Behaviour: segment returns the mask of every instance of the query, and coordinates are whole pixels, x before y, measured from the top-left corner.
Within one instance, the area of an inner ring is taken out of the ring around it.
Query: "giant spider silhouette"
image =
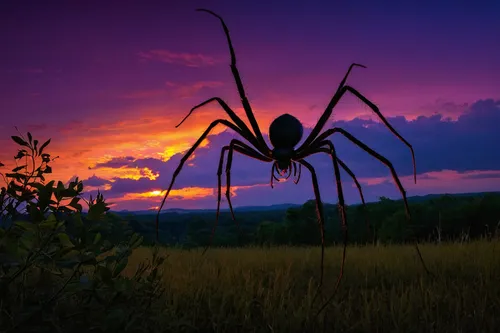
[[[343,168],[353,179],[359,191],[363,205],[365,204],[361,188],[355,176],[345,163],[338,158],[334,144],[327,138],[337,132],[387,166],[403,198],[406,212],[408,219],[410,214],[405,191],[391,162],[359,140],[347,131],[338,127],[334,127],[321,132],[332,113],[333,109],[345,93],[349,92],[358,98],[372,109],[393,134],[409,147],[412,155],[414,180],[416,184],[416,169],[414,152],[412,147],[390,124],[375,105],[354,88],[345,84],[347,78],[353,67],[367,67],[356,63],[351,64],[333,97],[315,126],[304,142],[298,148],[294,148],[301,140],[303,133],[303,127],[299,120],[290,114],[284,114],[275,119],[271,124],[269,130],[269,136],[273,149],[266,144],[247,97],[236,64],[236,57],[228,29],[222,17],[207,9],[197,9],[197,11],[207,12],[220,20],[226,36],[231,58],[231,69],[244,110],[252,128],[253,133],[243,121],[220,97],[213,97],[192,108],[188,114],[176,127],[177,128],[191,115],[194,110],[212,102],[217,102],[232,120],[218,119],[213,121],[183,157],[173,175],[170,184],[161,204],[156,217],[156,223],[157,241],[159,237],[158,229],[160,213],[176,179],[184,164],[215,126],[220,124],[226,126],[247,140],[249,144],[237,139],[232,139],[230,143],[222,148],[218,168],[218,190],[216,219],[212,232],[209,244],[212,240],[218,220],[221,200],[221,179],[224,156],[228,150],[226,169],[226,196],[233,220],[235,219],[230,197],[230,175],[234,151],[264,162],[272,163],[270,185],[273,186],[273,180],[288,179],[293,171],[297,177],[293,182],[298,183],[303,165],[311,173],[321,236],[321,275],[318,290],[323,285],[323,271],[325,243],[324,235],[325,231],[325,220],[323,206],[318,185],[318,180],[314,167],[304,159],[308,156],[319,153],[326,153],[331,157],[334,171],[338,197],[338,206],[343,234],[343,251],[340,272],[334,290],[335,294],[341,281],[345,262],[347,241],[347,228],[346,211],[339,166]],[[427,271],[417,244],[415,243],[418,254],[422,263]],[[323,306],[320,311],[327,305],[328,301]],[[297,176],[297,163],[299,172]]]

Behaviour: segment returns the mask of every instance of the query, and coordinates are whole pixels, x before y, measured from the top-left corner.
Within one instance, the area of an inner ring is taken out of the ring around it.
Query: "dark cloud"
[[[110,184],[110,181],[102,178],[97,177],[94,173],[94,175],[82,181],[85,186],[98,187],[103,186],[107,184]]]
[[[422,116],[410,122],[403,117],[387,118],[404,138],[412,144],[416,155],[418,174],[432,171],[451,170],[462,172],[477,170],[500,170],[500,154],[496,146],[500,141],[500,132],[497,127],[500,122],[500,101],[482,100],[471,105],[466,112],[455,121],[451,121],[438,114],[428,117]],[[369,120],[355,119],[351,121],[339,121],[332,124],[348,131],[392,162],[400,176],[408,176],[412,174],[411,156],[409,149],[401,142],[381,123]],[[173,188],[192,187],[217,187],[217,170],[221,148],[238,135],[227,131],[220,134],[207,137],[210,145],[196,150],[194,158],[186,162]],[[160,176],[154,181],[144,178],[137,181],[129,179],[115,179],[108,194],[117,196],[132,192],[141,192],[167,188],[173,173],[184,153],[175,155],[166,162],[153,158],[137,159],[131,157],[117,158],[97,166],[150,168],[154,173],[158,172]],[[300,202],[308,199],[312,196],[311,179],[308,171],[303,167],[300,185],[295,185],[291,182],[280,184],[272,190],[269,186],[245,189],[235,201],[244,197],[246,202],[238,202],[239,205],[271,203],[278,202]],[[352,170],[358,178],[385,177],[389,175],[389,169],[370,155],[338,134],[331,137],[338,151],[338,155]],[[235,153],[231,174],[233,187],[268,183],[270,179],[271,164],[261,162],[245,156]],[[317,170],[324,198],[329,198],[336,195],[332,162],[326,154],[319,154],[306,158]],[[375,189],[394,193],[395,187],[392,181],[387,180],[375,186],[364,186],[365,195],[374,198],[385,194],[375,193]],[[345,183],[347,197],[355,201],[359,201],[357,192],[347,174],[343,173],[342,178]],[[201,205],[205,202],[214,202],[214,197],[195,201]],[[423,175],[418,178],[422,180],[429,178]],[[311,129],[307,129],[302,142]],[[221,181],[225,184],[225,173]]]
[[[110,168],[118,168],[126,166],[130,166],[128,165],[135,160],[135,158],[131,156],[127,156],[123,157],[117,157],[113,158],[110,160],[102,163],[98,163],[94,166],[91,168],[95,169],[107,167]]]
[[[500,178],[500,172],[484,172],[486,173],[476,174],[466,175],[462,178],[471,179],[487,179],[496,178]]]

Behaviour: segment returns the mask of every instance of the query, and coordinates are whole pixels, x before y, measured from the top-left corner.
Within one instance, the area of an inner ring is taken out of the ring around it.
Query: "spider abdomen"
[[[293,116],[289,114],[283,114],[275,119],[271,124],[269,130],[269,137],[273,147],[278,148],[292,148],[296,146],[302,138],[303,132],[303,127],[299,120]]]

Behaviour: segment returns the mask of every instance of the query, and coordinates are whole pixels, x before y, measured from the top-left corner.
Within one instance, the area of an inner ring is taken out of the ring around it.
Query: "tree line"
[[[500,232],[500,192],[459,195],[434,195],[427,198],[409,197],[411,218],[406,215],[403,201],[381,197],[378,202],[347,206],[348,237],[349,242],[359,244],[387,243],[423,242],[466,241],[471,239],[496,237]],[[255,212],[236,212],[236,221],[232,220],[228,212],[221,213],[218,225],[212,240],[212,246],[282,245],[299,246],[320,245],[320,233],[314,199],[299,206],[282,210]],[[200,213],[166,213],[161,215],[160,233],[161,243],[168,246],[195,247],[209,245],[211,235],[215,220],[215,213],[202,212]],[[325,204],[325,241],[329,246],[342,241],[341,223],[336,205]],[[146,243],[154,243],[154,234],[153,215],[138,216],[130,215],[126,219],[134,230],[144,236]]]

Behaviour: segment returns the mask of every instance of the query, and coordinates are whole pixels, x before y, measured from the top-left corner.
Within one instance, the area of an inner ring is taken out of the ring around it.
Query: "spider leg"
[[[362,203],[364,210],[365,224],[367,228],[369,234],[371,229],[366,212],[366,204],[361,186],[357,179],[357,178],[350,168],[337,156],[337,160],[339,164],[349,175],[353,180],[358,190]],[[332,142],[328,140],[324,140],[319,143],[318,146],[319,147],[326,145],[330,148],[329,149],[323,148],[318,148],[314,151],[319,151],[330,154],[331,157],[334,158],[330,153],[330,150],[335,150]]]
[[[251,142],[263,155],[269,148],[260,146],[258,141],[255,136],[246,125],[227,104],[227,103],[218,97],[213,97],[193,107],[189,112],[178,125],[175,126],[176,128],[183,124],[192,113],[195,110],[205,105],[215,101],[220,105],[233,121],[245,134],[244,138]]]
[[[229,157],[230,155],[232,160],[232,154],[233,150],[234,150],[242,154],[265,162],[270,162],[272,160],[262,155],[253,149],[249,146],[237,139],[233,139],[230,144],[225,146],[221,149],[221,153],[219,163],[217,174],[218,178],[218,191],[217,202],[216,219],[214,223],[209,241],[209,244],[205,248],[202,255],[204,255],[212,243],[216,228],[218,224],[220,210],[221,196],[221,183],[222,171],[224,156],[225,152],[229,150],[228,161],[229,166],[226,169],[226,175],[228,176],[227,185],[227,190],[226,195],[230,209],[231,215],[233,220],[239,228],[238,222],[236,221],[232,205],[228,194],[230,190],[230,171],[231,167]]]
[[[399,134],[386,119],[379,110],[377,106],[370,101],[355,89],[349,86],[344,86],[338,90],[330,102],[325,111],[312,131],[302,145],[296,150],[300,154],[308,145],[313,145],[317,142],[323,140],[317,137],[322,129],[324,127],[334,108],[340,100],[343,95],[348,91],[357,97],[371,108],[377,115],[390,131],[404,143],[408,146],[411,152],[412,156],[414,175],[414,181],[416,184],[416,167],[414,151],[412,145]]]
[[[288,170],[287,175],[285,179],[286,180],[288,180],[291,175],[292,171],[292,163],[290,163]]]
[[[337,158],[340,166],[346,171],[353,180],[357,188],[360,195],[360,198],[362,202],[362,206],[364,211],[364,215],[365,223],[367,230],[368,234],[372,233],[371,232],[371,227],[370,223],[368,219],[366,208],[366,204],[363,193],[362,188],[355,175],[349,167],[339,158]]]
[[[297,178],[298,180],[297,175],[297,163],[294,161],[292,161],[293,169],[293,174],[295,179],[293,180],[296,185],[298,183]],[[300,176],[301,167],[300,163],[299,166],[299,174]]]
[[[230,67],[237,86],[238,91],[242,102],[243,107],[246,113],[247,117],[250,122],[251,126],[255,133],[257,140],[260,144],[261,147],[266,147],[268,152],[270,152],[270,150],[265,142],[249,102],[247,98],[239,72],[236,65],[236,58],[234,50],[231,39],[229,34],[229,30],[221,16],[218,15],[212,11],[205,9],[197,9],[197,11],[201,11],[206,12],[218,18],[222,24],[227,40],[231,57],[231,62]]]
[[[298,151],[302,150],[310,144],[316,137],[320,132],[326,123],[327,120],[330,116],[334,108],[338,101],[334,102],[334,98],[335,99],[339,93],[342,87],[344,87],[346,81],[353,67],[358,66],[356,67],[368,68],[361,64],[356,63],[352,63],[348,69],[342,80],[339,85],[330,103],[329,103],[322,116],[312,131],[301,146],[296,150]]]
[[[298,163],[305,166],[311,173],[313,189],[315,197],[318,221],[320,227],[321,239],[321,252],[320,283],[318,289],[322,286],[323,282],[324,270],[324,265],[325,243],[325,221],[323,205],[321,199],[317,177],[314,167],[305,160],[299,159]],[[317,291],[316,294],[313,299],[316,299]]]
[[[299,180],[300,182],[301,172],[301,166],[303,165],[299,164],[298,169],[298,175],[296,179],[294,181],[295,184],[298,184]]]
[[[405,191],[402,185],[393,165],[389,160],[372,149],[347,131],[339,127],[335,127],[327,130],[315,140],[319,142],[336,133],[340,133],[350,141],[381,162],[389,168],[394,181],[400,192],[403,198],[407,215],[410,216],[410,213]]]
[[[335,180],[337,189],[338,199],[338,210],[341,223],[341,227],[343,235],[343,248],[341,265],[339,275],[335,284],[334,293],[335,293],[340,285],[343,275],[345,263],[348,236],[347,219],[344,194],[343,191],[341,178],[338,159],[333,143],[329,143],[329,149],[315,148],[310,149],[306,154],[306,156],[321,152],[326,152],[331,156],[332,162],[334,168]],[[313,304],[322,286],[322,282],[321,281],[313,299]],[[326,140],[321,142],[322,145],[326,144]],[[321,309],[318,313],[320,313],[324,307],[323,305]],[[322,268],[324,264],[322,260]]]
[[[218,189],[217,200],[216,219],[212,228],[211,237],[210,235],[209,243],[205,248],[203,252],[202,251],[202,256],[203,256],[210,246],[212,242],[216,227],[217,227],[219,218],[220,211],[221,193],[221,182],[222,168],[224,157],[225,152],[230,149],[230,145],[225,145],[227,146],[222,147],[220,157],[217,174],[218,180]]]
[[[231,178],[231,170],[233,158],[233,151],[236,151],[242,154],[264,162],[271,162],[274,160],[267,157],[254,150],[254,149],[237,139],[233,139],[230,144],[231,148],[229,150],[228,156],[226,164],[226,198],[232,214],[232,217],[236,222],[233,210],[231,200],[230,194]],[[239,148],[240,145],[243,148]]]
[[[403,198],[407,217],[411,222],[411,216],[407,199],[405,191],[393,166],[391,162],[386,158],[375,151],[362,142],[347,131],[343,129],[338,127],[334,127],[325,131],[324,133],[317,137],[317,141],[322,141],[327,137],[336,133],[340,133],[349,140],[369,154],[377,159],[389,168],[394,181],[396,184]],[[423,267],[427,274],[432,275],[432,273],[428,269],[423,259],[422,255],[418,246],[418,242],[415,242],[415,248],[421,263]]]
[[[219,124],[222,124],[229,128],[230,128],[240,135],[244,136],[239,128],[230,122],[226,120],[222,119],[217,119],[211,123],[199,138],[189,150],[185,154],[182,158],[172,177],[170,184],[164,197],[158,210],[156,217],[156,238],[159,242],[159,217],[161,210],[164,205],[167,198],[172,188],[174,183],[184,164],[189,158],[201,143],[208,135],[213,128]]]
[[[356,63],[352,63],[349,68],[343,79],[339,85],[337,91],[341,89],[344,86],[347,79],[353,67],[358,66],[356,67],[366,68],[368,68],[367,67],[361,64]]]
[[[280,179],[275,176],[275,172],[277,167],[276,166],[277,162],[275,162],[272,167],[271,169],[271,173],[270,184],[271,188],[275,188],[274,187],[273,181],[276,180],[278,182],[280,182]]]

